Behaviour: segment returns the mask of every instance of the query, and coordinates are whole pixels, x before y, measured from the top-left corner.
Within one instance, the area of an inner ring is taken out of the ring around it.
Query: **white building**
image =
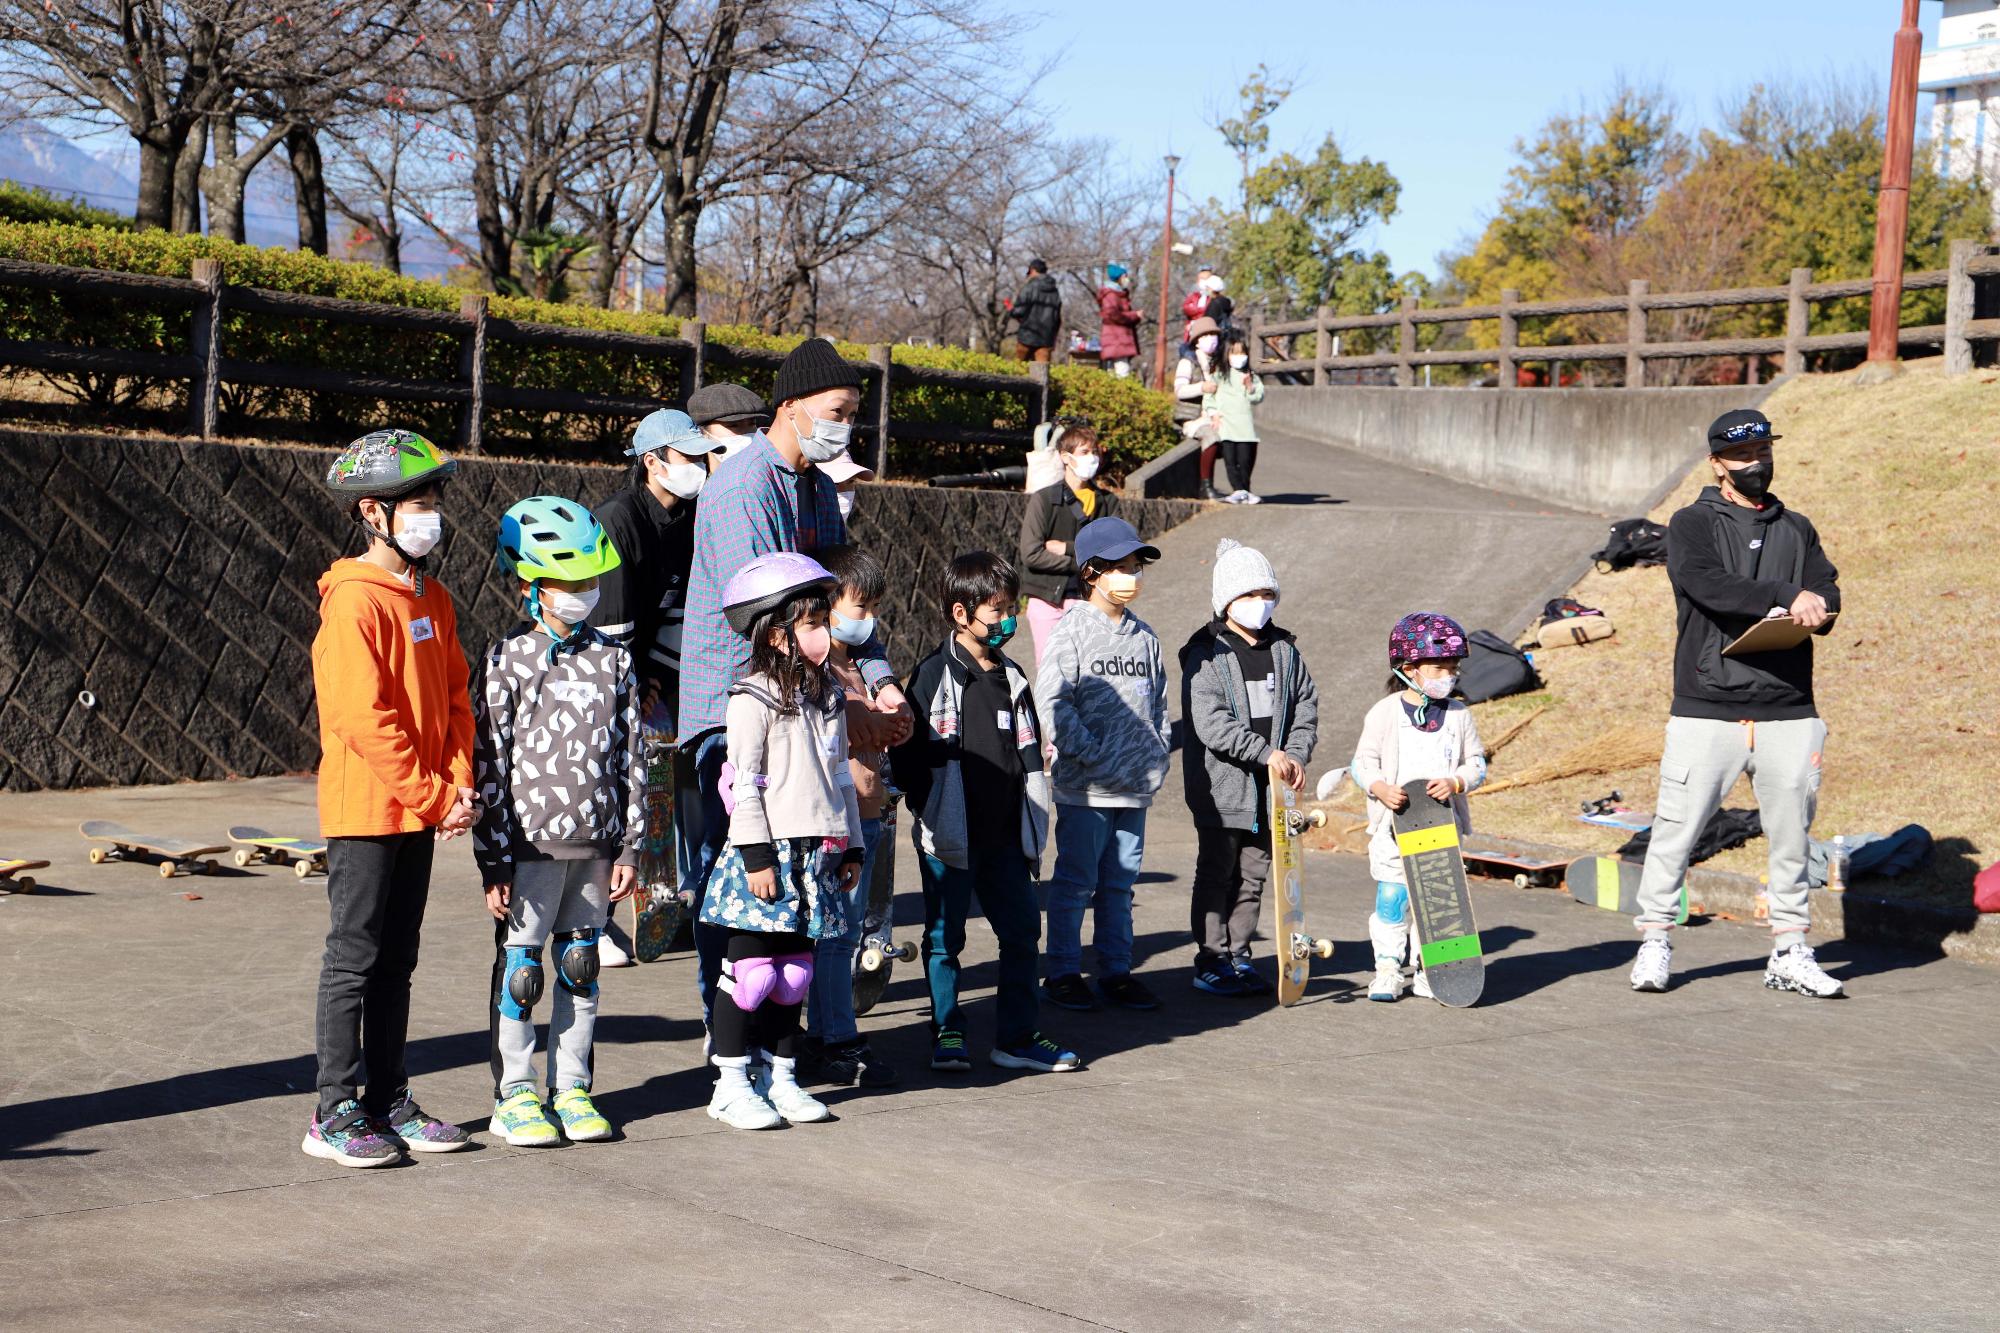
[[[1983,179],[1995,192],[1995,224],[2000,227],[2000,0],[1944,0],[1936,44],[1921,55],[1918,90],[1934,94],[1930,135],[1938,170],[1953,177]]]

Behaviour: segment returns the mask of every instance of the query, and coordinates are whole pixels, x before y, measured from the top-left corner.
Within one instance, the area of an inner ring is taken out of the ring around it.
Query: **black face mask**
[[[1774,467],[1771,462],[1759,462],[1746,467],[1728,471],[1728,480],[1733,489],[1745,498],[1760,503],[1767,495],[1773,479]]]

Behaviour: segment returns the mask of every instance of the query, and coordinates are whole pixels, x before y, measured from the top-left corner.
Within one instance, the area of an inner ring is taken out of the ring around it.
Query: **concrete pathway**
[[[1157,1016],[1045,1013],[1045,1024],[1091,1060],[1073,1075],[944,1078],[921,1068],[927,1040],[921,984],[902,972],[864,1028],[908,1078],[884,1095],[832,1094],[838,1123],[749,1136],[708,1120],[689,956],[607,975],[597,1084],[620,1141],[535,1152],[494,1145],[393,1170],[349,1173],[299,1153],[310,1097],[313,992],[326,917],[322,881],[259,870],[164,882],[144,865],[87,866],[75,823],[90,816],[208,836],[237,821],[310,829],[311,784],[277,780],[0,798],[0,850],[54,856],[42,892],[0,900],[0,1315],[8,1329],[485,1329],[558,1323],[572,1328],[1297,1329],[1991,1328],[2000,1053],[2000,972],[1831,943],[1823,953],[1854,998],[1818,1003],[1761,989],[1762,935],[1724,922],[1683,932],[1673,993],[1639,997],[1625,987],[1630,927],[1558,895],[1482,884],[1474,893],[1491,959],[1486,999],[1474,1010],[1364,1003],[1366,869],[1353,857],[1313,854],[1311,919],[1342,944],[1297,1010],[1206,998],[1190,991],[1185,908],[1192,839],[1170,804],[1159,807],[1136,917],[1143,973],[1168,1000]],[[413,1005],[411,1063],[426,1106],[479,1129],[490,1105],[484,1004],[491,935],[465,843],[440,854]],[[974,1045],[991,1035],[991,937],[975,925],[968,962]],[[899,908],[917,916],[907,845]]]

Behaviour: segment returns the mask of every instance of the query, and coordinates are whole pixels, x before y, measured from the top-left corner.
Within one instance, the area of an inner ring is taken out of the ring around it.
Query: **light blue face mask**
[[[876,617],[870,616],[855,620],[849,619],[834,611],[830,616],[829,633],[834,640],[851,647],[858,647],[866,644],[876,631]]]

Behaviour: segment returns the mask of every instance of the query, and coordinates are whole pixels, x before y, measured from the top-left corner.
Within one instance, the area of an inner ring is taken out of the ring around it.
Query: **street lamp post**
[[[1168,192],[1166,208],[1160,286],[1159,309],[1153,382],[1155,389],[1164,389],[1166,381],[1167,334],[1173,236],[1172,221],[1175,180],[1179,157],[1170,153],[1164,159],[1168,172]]]
[[[1921,34],[1918,24],[1918,0],[1902,0],[1902,21],[1894,39],[1890,92],[1878,204],[1867,361],[1893,364],[1898,358],[1903,273]]]

